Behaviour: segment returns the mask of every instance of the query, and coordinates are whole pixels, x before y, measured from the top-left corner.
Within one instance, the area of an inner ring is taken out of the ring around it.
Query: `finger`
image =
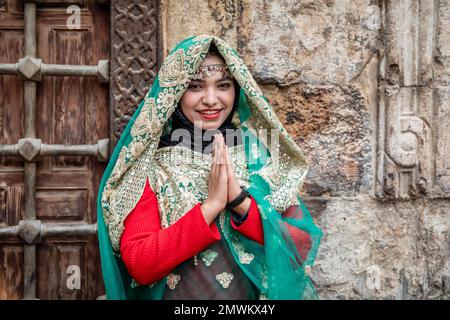
[[[218,162],[217,162],[219,165],[222,158],[222,149],[220,139],[218,136],[217,145],[217,158]]]
[[[221,140],[222,156],[222,163],[226,168],[227,162],[227,149],[223,136]]]
[[[216,157],[215,162],[217,165],[220,164],[221,155],[220,150],[221,149],[220,146],[220,139],[218,135],[215,136],[216,148]]]
[[[214,164],[217,154],[217,141],[214,135],[213,139],[212,148],[211,156],[212,158],[211,165]]]
[[[227,164],[227,151],[225,143],[222,140],[222,163],[225,168],[226,168]]]
[[[228,175],[227,170],[225,166],[222,166],[220,173],[220,176],[222,183],[228,183]]]
[[[228,153],[227,151],[228,159],[228,164],[231,171],[232,169],[233,174],[234,172],[234,165],[231,159],[231,157],[229,153],[229,151],[227,148]]]
[[[213,145],[214,147],[214,151],[217,156],[218,145],[219,147],[219,142],[220,142],[218,138],[218,137],[217,133],[216,135],[214,135]]]
[[[217,149],[218,155],[217,162],[218,164],[222,164],[222,159],[223,155],[221,135],[218,135],[217,138]]]
[[[214,176],[217,175],[217,155],[218,157],[217,150],[217,143],[215,140],[213,141],[212,154],[213,154],[211,159],[210,170],[210,176]]]
[[[224,163],[228,165],[228,162],[230,158],[229,154],[229,150],[228,146],[224,143],[222,145],[224,156],[225,161],[227,161]]]
[[[216,138],[215,137],[213,144],[214,156],[212,160],[212,165],[215,167],[216,166],[218,161],[217,160],[219,155],[218,152],[218,142]]]
[[[224,149],[225,149],[227,164],[230,165],[231,163],[230,155],[229,153],[229,149],[227,145],[225,145]]]
[[[226,160],[227,164],[226,164],[228,176],[229,180],[230,179],[232,178],[234,174],[234,170],[232,164],[231,159],[230,157],[228,148],[226,148]]]
[[[214,136],[213,147],[213,151],[214,155],[212,159],[212,166],[215,166],[217,164],[218,150],[218,146],[217,141]]]
[[[222,148],[222,162],[220,166],[220,169],[222,181],[227,182],[228,180],[228,176],[226,160],[226,150]]]
[[[223,160],[224,158],[223,164],[226,164],[226,153],[227,149],[224,137],[222,136],[221,140],[221,144],[223,155]]]
[[[227,168],[228,168],[229,164],[229,157],[228,148],[225,143],[223,148],[224,156],[224,161],[225,161],[224,163]]]

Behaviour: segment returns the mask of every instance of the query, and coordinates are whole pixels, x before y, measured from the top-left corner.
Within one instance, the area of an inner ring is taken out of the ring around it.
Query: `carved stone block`
[[[439,84],[434,75],[437,29],[437,22],[435,18],[439,9],[435,1],[424,1],[403,0],[385,2],[385,29],[384,42],[385,48],[380,71],[380,80],[378,122],[378,160],[376,192],[378,197],[388,199],[407,199],[420,197],[435,198],[450,198],[450,168],[448,159],[450,154],[450,141],[449,88]]]
[[[156,76],[159,50],[158,43],[158,20],[157,1],[151,0],[139,1],[135,0],[112,1],[111,6],[111,54],[110,77],[111,87],[110,91],[111,115],[111,144],[112,150],[140,101],[144,98],[145,93],[149,90]]]

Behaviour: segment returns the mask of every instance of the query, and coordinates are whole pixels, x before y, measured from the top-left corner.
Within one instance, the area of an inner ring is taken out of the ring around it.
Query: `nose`
[[[202,97],[202,101],[205,105],[212,106],[216,105],[218,101],[215,89],[213,88],[208,88],[203,98]]]

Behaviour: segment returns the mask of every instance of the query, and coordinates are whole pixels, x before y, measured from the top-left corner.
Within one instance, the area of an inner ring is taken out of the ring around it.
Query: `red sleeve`
[[[178,265],[191,257],[221,238],[219,231],[215,223],[207,224],[201,211],[201,203],[197,204],[175,223],[165,229],[161,228],[157,199],[147,180],[143,195],[137,204],[124,221],[124,231],[121,238],[120,250],[123,261],[128,271],[135,281],[142,285],[154,283],[165,276]]]
[[[312,240],[308,232],[305,231],[286,222],[285,221],[285,225],[291,236],[294,242],[298,252],[303,260],[305,260],[312,246]],[[291,206],[285,211],[284,216],[287,218],[302,219],[303,216],[303,212],[300,206]]]
[[[264,238],[263,227],[260,214],[255,200],[251,195],[251,204],[249,210],[248,215],[244,222],[238,226],[234,223],[233,219],[230,219],[233,228],[241,233],[248,238],[257,242],[263,245],[264,243]]]

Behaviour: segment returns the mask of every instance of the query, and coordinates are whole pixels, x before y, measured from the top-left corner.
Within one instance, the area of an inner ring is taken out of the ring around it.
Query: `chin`
[[[202,126],[203,131],[204,130],[208,130],[217,129],[220,127],[220,124],[209,124],[205,126]]]
[[[211,121],[198,120],[196,121],[201,121],[202,123],[201,129],[204,130],[218,129],[224,122],[225,121],[224,119],[220,121],[209,122]]]

